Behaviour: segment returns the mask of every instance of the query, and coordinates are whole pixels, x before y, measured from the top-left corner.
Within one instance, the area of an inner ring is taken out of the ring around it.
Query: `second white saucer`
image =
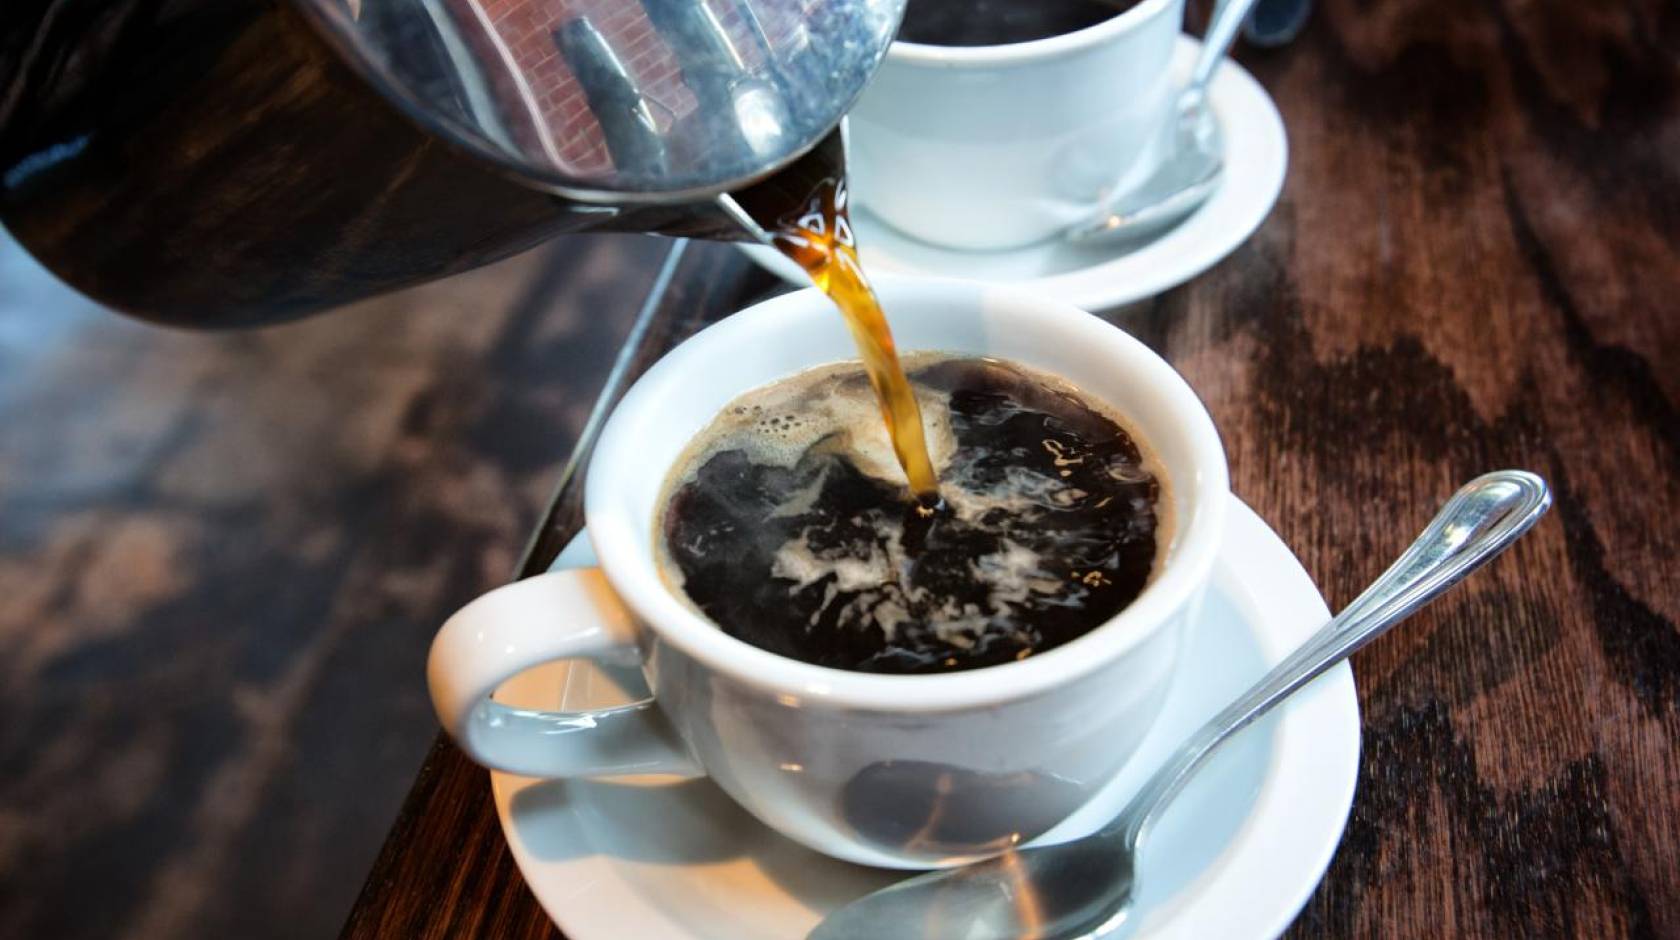
[[[959,278],[1027,287],[1035,294],[1091,310],[1111,308],[1153,296],[1185,282],[1214,265],[1242,244],[1268,215],[1281,191],[1287,163],[1287,136],[1281,119],[1269,95],[1248,72],[1229,60],[1221,66],[1210,87],[1209,98],[1224,135],[1227,164],[1221,188],[1190,218],[1152,241],[1136,246],[1079,247],[1054,240],[1007,251],[975,252],[944,248],[908,237],[880,221],[863,206],[854,209],[853,220],[865,267],[872,273],[889,272]],[[796,285],[808,286],[809,280],[795,264],[763,244],[739,245],[757,263]],[[1178,81],[1186,80],[1201,43],[1193,37],[1180,36],[1172,67]]]

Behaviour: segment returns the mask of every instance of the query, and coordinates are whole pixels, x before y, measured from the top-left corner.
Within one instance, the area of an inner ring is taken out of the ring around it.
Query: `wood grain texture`
[[[1295,46],[1241,57],[1277,100],[1291,135],[1292,163],[1282,202],[1254,238],[1209,274],[1147,303],[1105,314],[1172,360],[1208,402],[1229,448],[1235,488],[1297,551],[1334,606],[1345,604],[1395,555],[1457,484],[1486,469],[1514,465],[1542,472],[1557,488],[1555,513],[1498,563],[1356,658],[1365,740],[1356,804],[1336,860],[1291,932],[1300,937],[1680,937],[1680,577],[1672,563],[1680,535],[1680,185],[1680,9],[1667,2],[1569,3],[1324,0]],[[345,937],[556,936],[513,870],[495,823],[486,776],[443,742],[436,746],[345,929]],[[669,345],[737,299],[727,253],[700,246],[681,282],[695,306],[656,340]]]

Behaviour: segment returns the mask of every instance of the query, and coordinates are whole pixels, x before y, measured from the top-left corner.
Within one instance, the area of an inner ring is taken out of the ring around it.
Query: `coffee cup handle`
[[[496,688],[518,673],[550,661],[582,658],[606,665],[637,665],[640,661],[634,619],[598,567],[550,572],[492,590],[464,606],[444,623],[432,642],[426,673],[433,704],[444,729],[473,761],[494,769],[535,777],[587,777],[650,773],[700,774],[697,767],[651,697],[628,705],[583,711],[555,712],[514,708],[491,700]]]

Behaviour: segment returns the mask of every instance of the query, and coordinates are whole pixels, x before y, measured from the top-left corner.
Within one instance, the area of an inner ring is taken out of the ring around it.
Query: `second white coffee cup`
[[[1044,240],[1089,217],[1100,199],[1142,156],[1167,117],[1173,95],[1169,67],[1183,19],[1183,0],[1144,0],[1121,14],[1087,28],[1035,41],[975,48],[894,42],[879,71],[849,115],[852,191],[858,202],[879,218],[908,235],[937,245],[963,249],[1008,249]]]
[[[1210,417],[1184,380],[1147,347],[1108,323],[1069,306],[967,282],[887,278],[878,287],[902,349],[1003,357],[1061,377],[1117,409],[1155,452],[1167,476],[1174,523],[1164,562],[1141,596],[1115,617],[1066,645],[1005,665],[940,675],[879,675],[825,668],[782,657],[737,640],[686,605],[659,577],[654,542],[663,481],[689,441],[735,396],[811,367],[854,357],[850,336],[827,298],[811,289],[785,295],[729,317],[680,345],[641,377],[613,414],[587,470],[586,529],[600,567],[550,573],[492,591],[458,611],[440,630],[428,659],[428,684],[441,722],[468,755],[482,764],[529,776],[572,777],[654,772],[705,773],[764,823],[819,851],[858,863],[903,868],[954,864],[1031,840],[1069,816],[1116,776],[1153,723],[1176,667],[1184,626],[1194,618],[1219,548],[1228,488],[1225,457]],[[500,706],[491,695],[508,678],[539,663],[569,658],[640,664],[653,698],[622,709],[572,713],[531,712]]]

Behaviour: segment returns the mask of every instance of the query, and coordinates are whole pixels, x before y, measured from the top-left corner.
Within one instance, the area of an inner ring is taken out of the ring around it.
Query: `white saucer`
[[[797,940],[828,910],[902,876],[832,860],[788,841],[757,822],[708,781],[648,777],[595,781],[546,781],[492,772],[496,809],[516,862],[539,902],[570,940]],[[1181,795],[1154,831],[1141,863],[1139,938],[1272,938],[1290,923],[1321,877],[1338,843],[1353,796],[1359,753],[1359,715],[1351,670],[1343,663],[1227,746]],[[1234,497],[1226,540],[1201,620],[1189,635],[1185,663],[1156,726],[1119,779],[1045,840],[1059,840],[1087,833],[1108,820],[1178,742],[1322,624],[1329,615],[1322,598],[1292,553],[1258,516]],[[579,708],[625,702],[642,696],[639,674],[608,674],[593,667],[560,663],[527,672],[503,687],[497,698],[525,708]],[[590,562],[588,544],[579,538],[555,566]]]
[[[1209,96],[1225,137],[1227,168],[1220,189],[1185,222],[1152,241],[1136,246],[1081,248],[1053,240],[1009,251],[975,252],[944,248],[911,238],[886,225],[861,205],[852,218],[867,271],[942,276],[1027,287],[1034,293],[1089,310],[1107,309],[1153,296],[1185,282],[1216,264],[1243,243],[1267,216],[1281,192],[1287,161],[1287,137],[1281,118],[1266,91],[1238,64],[1227,60],[1215,75]],[[742,243],[738,246],[757,263],[791,283],[807,287],[810,281],[798,266],[767,246]],[[1201,43],[1181,35],[1172,67],[1179,82],[1187,79]]]

